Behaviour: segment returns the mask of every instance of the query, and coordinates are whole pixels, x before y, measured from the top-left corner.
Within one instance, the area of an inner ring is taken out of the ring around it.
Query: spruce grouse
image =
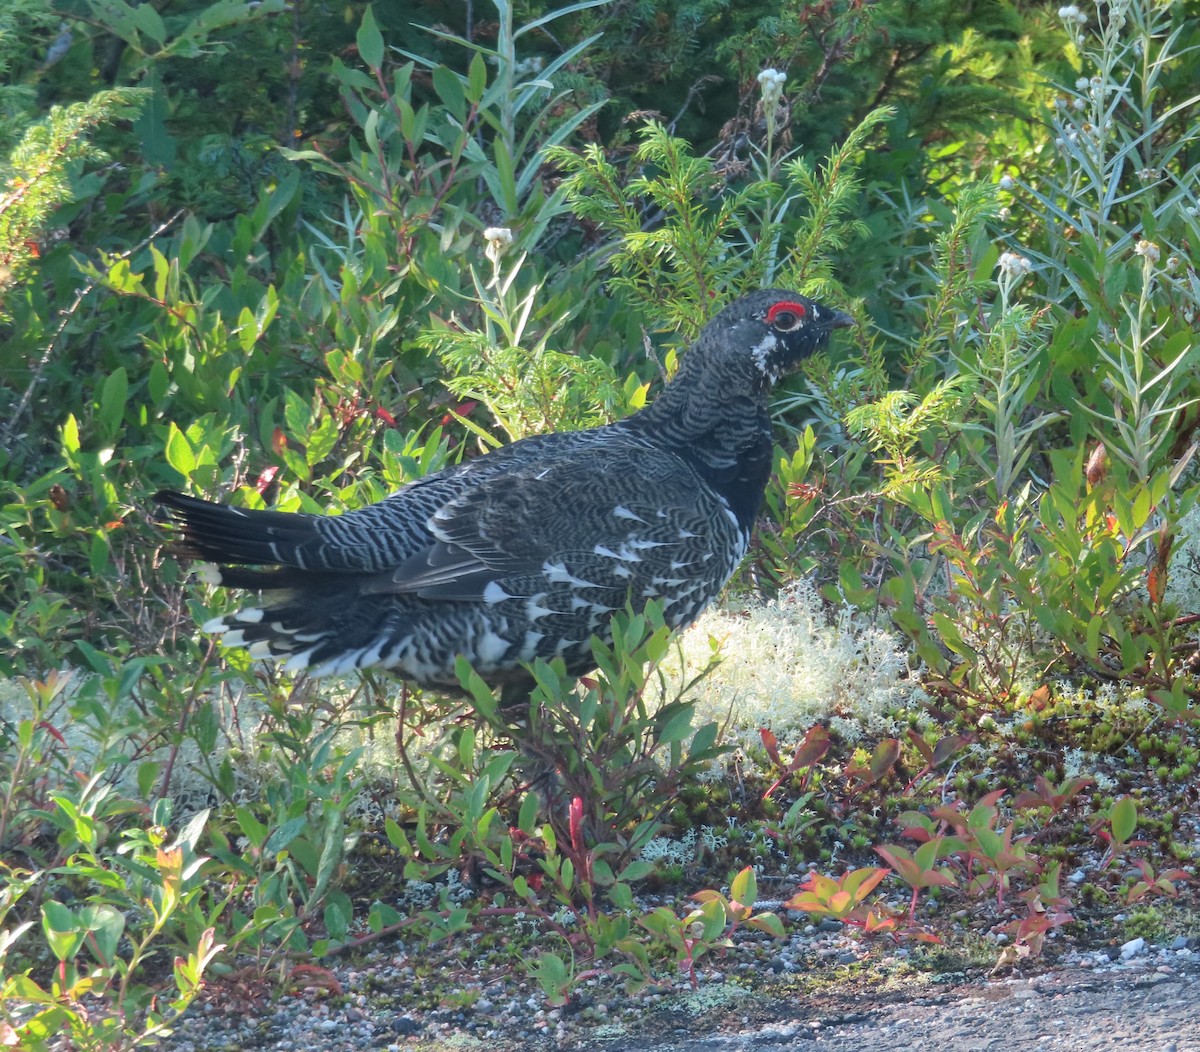
[[[853,324],[848,315],[791,292],[767,289],[741,297],[716,315],[683,358],[679,372],[652,404],[623,421],[590,430],[533,436],[413,482],[374,506],[336,516],[241,510],[165,490],[155,496],[181,526],[176,554],[208,561],[201,577],[211,584],[266,592],[265,603],[207,622],[202,628],[258,657],[280,659],[285,669],[330,675],[372,666],[388,668],[419,685],[456,689],[456,658],[463,654],[489,684],[527,685],[524,663],[561,656],[573,676],[593,668],[590,636],[610,637],[609,618],[628,604],[658,598],[671,627],[687,626],[718,596],[745,554],[773,462],[768,393],[773,384],[826,342],[832,329]]]

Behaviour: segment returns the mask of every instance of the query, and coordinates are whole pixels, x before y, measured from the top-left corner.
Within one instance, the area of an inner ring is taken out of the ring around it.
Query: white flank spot
[[[243,630],[239,629],[230,630],[222,628],[221,632],[222,638],[222,642],[229,647],[235,647],[243,645],[245,641]]]
[[[490,605],[494,605],[514,597],[505,591],[501,585],[495,581],[490,581],[482,593],[484,601]]]
[[[356,662],[356,667],[361,668],[368,668],[373,666],[380,662],[382,650],[384,643],[382,640],[369,650],[361,652]]]
[[[686,561],[676,560],[672,560],[670,566],[672,570],[678,570],[690,565],[691,560]]]
[[[523,644],[523,655],[526,659],[530,658],[535,654],[538,644],[545,638],[544,634],[532,631],[527,631]]]
[[[642,550],[651,549],[663,546],[668,542],[662,542],[635,538],[628,541],[628,548],[635,550]]]
[[[309,670],[309,674],[314,677],[322,677],[332,675],[343,675],[356,669],[355,655],[351,655],[329,660],[316,667]],[[291,664],[290,660],[285,666],[286,670]]]
[[[691,539],[699,536],[697,533],[681,528],[678,535],[681,540]]]
[[[576,576],[567,569],[564,563],[547,561],[543,565],[542,569],[548,583],[555,584],[567,584],[574,588],[599,588],[599,585]]]
[[[729,520],[735,527],[739,527],[739,522],[737,517],[727,505],[723,509]]]
[[[526,616],[528,620],[532,621],[540,618],[554,615],[557,612],[540,604],[535,598],[528,601],[526,605]]]
[[[632,570],[624,565],[615,567],[611,572],[616,576],[624,578],[630,578],[632,575]]]
[[[618,519],[625,519],[643,523],[647,521],[626,507],[618,505],[612,512],[613,516]]]
[[[199,581],[203,584],[214,587],[221,585],[222,577],[220,569],[216,564],[210,563],[204,563],[196,568],[196,574]]]
[[[215,617],[203,623],[201,627],[202,632],[210,634],[221,634],[230,630],[223,617]]]
[[[263,610],[260,608],[246,608],[237,612],[233,617],[238,621],[250,624],[256,624],[261,622],[263,617]]]
[[[612,548],[607,548],[603,545],[596,545],[594,550],[597,555],[606,555],[611,559],[618,559],[624,563],[641,563],[642,557],[632,550],[632,546],[630,542],[626,541],[620,548],[620,552],[614,552]]]
[[[272,653],[270,642],[266,640],[259,640],[252,644],[247,650],[248,654],[256,660],[270,658]]]
[[[282,671],[289,673],[306,670],[313,650],[310,649],[293,654],[282,666]],[[315,676],[327,674],[328,663],[311,672]]]
[[[486,631],[479,640],[476,647],[476,653],[480,663],[485,665],[494,664],[501,660],[509,648],[509,643],[493,631]]]

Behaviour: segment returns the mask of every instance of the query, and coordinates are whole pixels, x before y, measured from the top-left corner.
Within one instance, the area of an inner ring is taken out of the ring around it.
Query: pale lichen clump
[[[708,825],[700,826],[699,833],[696,828],[687,829],[678,839],[660,836],[652,838],[640,851],[639,857],[645,861],[684,866],[692,864],[697,858],[699,845],[703,845],[704,849],[711,854],[728,845],[729,841],[727,835]]]
[[[1200,611],[1200,505],[1193,505],[1176,523],[1177,532],[1164,599],[1181,613]]]
[[[901,709],[920,708],[923,695],[911,673],[909,660],[898,636],[884,630],[866,616],[845,607],[828,616],[811,582],[801,581],[786,588],[775,601],[749,606],[711,610],[682,638],[681,655],[685,669],[702,668],[711,656],[710,638],[720,643],[720,664],[688,694],[697,703],[696,725],[711,721],[727,727],[727,740],[743,748],[759,745],[759,728],[770,728],[780,739],[802,733],[816,721],[824,721],[854,740],[865,732],[893,731],[891,714]]]

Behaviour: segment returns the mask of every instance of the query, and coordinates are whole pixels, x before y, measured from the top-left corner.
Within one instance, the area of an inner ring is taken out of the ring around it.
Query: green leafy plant
[[[877,846],[875,850],[891,868],[893,873],[912,888],[909,910],[909,924],[915,924],[919,892],[932,887],[956,887],[958,882],[953,875],[937,865],[939,857],[943,857],[951,847],[961,847],[961,841],[950,840],[948,845],[946,836],[938,835],[927,840],[913,853],[897,845]]]
[[[864,867],[854,870],[849,870],[836,880],[813,871],[796,894],[784,903],[786,908],[805,912],[815,917],[833,919],[861,929],[866,934],[895,931],[898,919],[881,902],[868,902],[868,897],[889,873],[886,867]]]
[[[116,850],[106,843],[108,831],[100,816],[108,794],[92,779],[75,800],[55,793],[50,817],[65,841],[78,843],[57,874],[84,883],[92,889],[85,904],[72,906],[53,897],[43,897],[39,909],[43,938],[54,964],[47,978],[34,978],[32,967],[16,968],[15,944],[36,926],[28,919],[0,932],[0,1006],[6,1034],[26,1049],[51,1049],[60,1038],[84,1049],[142,1046],[170,1033],[171,1024],[199,994],[205,970],[222,948],[198,907],[204,890],[197,876],[205,859],[194,852],[208,812],[197,815],[169,845],[162,823],[170,808],[163,802],[155,810],[153,826],[126,831]],[[174,990],[160,1006],[161,987],[146,980],[146,964],[181,915],[193,918],[199,926],[186,956],[176,956],[172,972]],[[5,889],[0,894],[0,925],[8,920],[22,898],[44,884],[47,875],[4,867]]]
[[[746,867],[732,879],[729,898],[714,890],[706,889],[691,897],[700,904],[680,918],[668,907],[658,907],[639,919],[641,924],[653,937],[666,945],[674,954],[679,967],[684,970],[694,989],[698,984],[695,973],[696,962],[705,954],[732,946],[732,935],[740,925],[759,930],[778,938],[784,937],[783,925],[774,913],[752,913],[757,896],[757,884],[752,867]]]

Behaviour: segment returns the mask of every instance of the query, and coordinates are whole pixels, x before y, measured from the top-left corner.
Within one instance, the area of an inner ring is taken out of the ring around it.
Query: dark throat
[[[714,412],[711,405],[670,405],[671,399],[662,397],[645,410],[626,420],[625,424],[644,433],[656,443],[688,461],[709,486],[725,500],[744,531],[750,531],[761,507],[767,482],[771,473],[773,454],[770,418],[765,398],[735,396],[729,398],[719,411]]]

